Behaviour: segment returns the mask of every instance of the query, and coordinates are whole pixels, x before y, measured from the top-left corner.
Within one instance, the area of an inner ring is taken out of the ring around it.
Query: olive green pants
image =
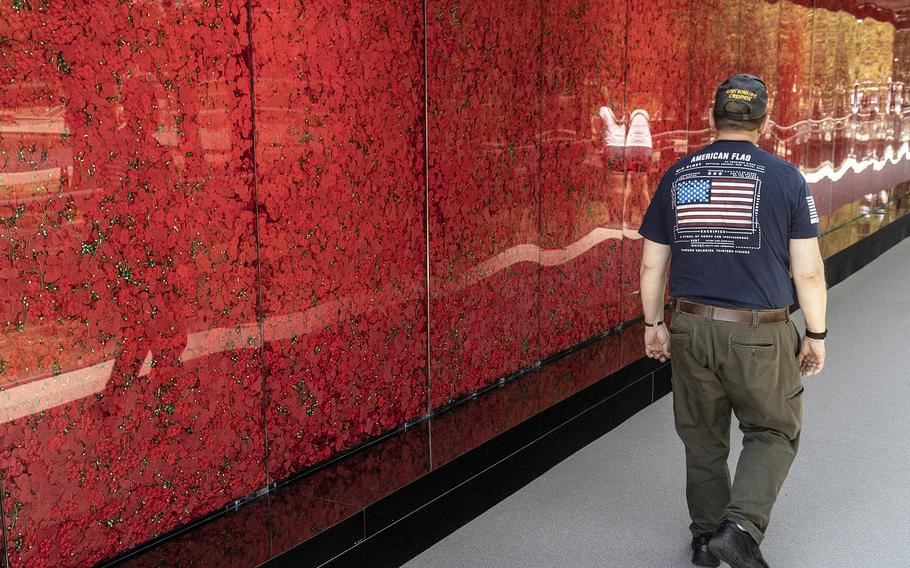
[[[803,387],[800,378],[797,359],[800,346],[799,333],[792,321],[759,324],[723,322],[681,312],[676,308],[669,326],[674,417],[676,430],[685,447],[687,478],[686,493],[693,536],[714,532],[722,518],[736,521],[761,544],[769,522],[771,510],[797,451],[801,425]],[[743,436],[743,447],[732,484],[728,467],[731,410],[736,414]]]

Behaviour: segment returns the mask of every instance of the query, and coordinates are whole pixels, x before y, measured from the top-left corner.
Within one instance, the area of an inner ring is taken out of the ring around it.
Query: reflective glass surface
[[[201,534],[238,541],[211,553],[253,564],[359,515],[385,497],[641,357],[641,323],[599,339],[548,366],[539,363],[640,317],[641,220],[661,176],[672,163],[713,140],[710,113],[717,84],[734,72],[758,73],[769,86],[771,125],[759,145],[800,167],[821,217],[823,255],[829,257],[905,216],[910,208],[910,30],[840,2],[733,0],[627,2],[623,0],[389,0],[285,0],[16,2],[0,4],[0,471],[8,560],[11,567],[91,566],[261,491],[247,515],[221,515]],[[193,543],[174,564],[193,565],[208,557]],[[405,435],[371,443],[406,424]],[[378,517],[392,523],[402,511],[388,509]],[[175,544],[148,561],[161,566]],[[292,486],[278,482],[311,471]],[[453,404],[463,412],[435,414]]]
[[[281,479],[425,413],[427,409],[426,340],[424,122],[423,33],[421,3],[410,0],[351,6],[328,0],[321,2],[253,2],[252,10],[255,146],[263,337],[270,480]]]
[[[626,2],[617,0],[598,1],[579,0],[568,2],[546,2],[543,17],[542,62],[542,111],[540,183],[540,333],[542,359],[611,328],[621,321],[619,306],[620,292],[623,190],[625,179],[624,149],[627,135],[624,99],[626,68]]]
[[[685,1],[670,3],[631,3],[628,21],[629,73],[626,89],[629,112],[625,150],[626,177],[623,194],[622,288],[621,313],[624,322],[641,314],[641,300],[639,290],[639,266],[644,242],[637,231],[663,172],[688,152],[687,130],[692,68],[690,64],[691,47],[700,43],[692,40],[691,12],[698,4]]]
[[[541,5],[538,1],[461,2],[426,0],[428,223],[430,407],[439,407],[539,360],[539,231],[540,89],[538,79],[540,71]]]
[[[3,87],[0,91],[0,287],[0,389],[0,460],[11,567],[88,566],[257,490],[266,482],[257,296],[258,292],[253,187],[250,74],[243,55],[249,48],[245,3],[234,0],[207,6],[109,3],[4,3],[1,9]]]

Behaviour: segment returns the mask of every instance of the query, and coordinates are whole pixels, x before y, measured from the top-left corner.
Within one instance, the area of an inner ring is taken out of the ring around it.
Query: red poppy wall
[[[636,231],[658,180],[670,164],[712,139],[708,116],[716,85],[734,71],[761,74],[770,87],[773,124],[759,144],[800,166],[810,184],[823,223],[825,256],[832,255],[908,212],[910,31],[844,10],[843,3],[737,0],[630,2],[623,0],[354,0],[90,1],[4,0],[0,5],[0,482],[9,565],[15,567],[87,566],[108,559],[381,434],[433,412],[639,315],[638,270],[642,242]],[[628,362],[618,346],[583,366],[588,383]],[[514,402],[493,400],[472,415],[476,421],[508,422],[541,409],[525,408],[506,419],[481,414]],[[530,391],[548,393],[557,378],[530,372]],[[453,421],[451,434],[470,438],[468,427]],[[405,477],[414,478],[431,467],[422,461]]]
[[[257,322],[257,268],[247,7],[242,1],[227,1],[212,5],[3,2],[0,14],[2,45],[0,105],[3,168],[0,189],[0,310],[0,385],[0,455],[10,566],[87,566],[258,489],[265,483],[260,332]]]
[[[269,434],[268,471],[270,480],[282,478],[427,412],[427,364],[425,190],[425,137],[422,5],[416,0],[341,3],[329,0],[310,2],[260,0],[252,3],[254,121],[256,130],[256,172],[267,422]]]

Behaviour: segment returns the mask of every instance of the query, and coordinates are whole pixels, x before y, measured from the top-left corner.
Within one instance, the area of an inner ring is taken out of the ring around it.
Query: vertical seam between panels
[[[781,28],[784,1],[777,4],[779,5],[777,28],[777,40],[776,63],[775,69],[777,76],[777,92],[781,93],[780,76],[781,54],[782,37]],[[775,99],[779,98],[778,94]]]
[[[781,88],[781,51],[782,39],[781,28],[784,2],[779,2],[778,18],[777,25],[777,39],[776,62],[775,68],[777,92],[774,101],[776,106],[780,98]],[[769,124],[768,128],[771,128],[773,152],[776,156],[779,146],[778,139],[775,135],[774,130]],[[776,112],[776,107],[771,110]],[[789,158],[785,156],[784,159]]]
[[[688,154],[691,150],[689,147],[691,128],[693,126],[690,121],[690,117],[692,110],[692,93],[693,89],[692,80],[694,32],[695,22],[694,5],[698,0],[690,0],[689,7],[689,18],[688,35],[689,39],[688,52],[688,63],[690,78],[689,100],[687,104],[688,111],[687,116],[686,151]],[[712,108],[713,106],[713,95],[712,97]],[[708,135],[710,136],[710,125]],[[696,112],[701,112],[697,108]]]
[[[537,311],[537,354],[535,364],[540,362],[543,358],[542,333],[543,305],[542,298],[542,235],[542,194],[543,190],[542,181],[543,146],[542,134],[543,122],[544,76],[544,37],[545,15],[545,0],[538,1],[540,26],[539,28],[537,62],[538,66],[537,77],[537,109],[538,145],[537,168],[537,213],[538,219],[537,230],[537,248],[538,252],[537,267],[537,291],[536,295]]]
[[[629,32],[631,12],[631,0],[626,1],[624,16],[625,23],[624,28],[624,48],[623,55],[624,59],[623,72],[623,97],[622,106],[623,110],[622,114],[625,123],[628,103],[628,87],[631,63],[629,55]],[[624,159],[626,147],[624,144]],[[627,170],[624,165],[624,170]]]
[[[430,252],[429,171],[429,119],[428,84],[428,42],[427,1],[423,0],[422,5],[423,16],[422,20],[423,42],[424,114],[424,218],[425,240],[425,275],[426,351],[426,416],[430,415],[432,409],[431,384],[431,346],[430,323]],[[428,426],[428,456],[430,468],[433,467],[432,444],[432,428]]]
[[[812,115],[814,106],[815,70],[815,51],[816,12],[816,8],[814,0],[810,12],[811,17],[810,32],[810,44],[809,81],[809,99],[806,119],[809,137],[807,141],[807,146],[812,137],[812,131],[813,127],[812,120]],[[826,233],[822,231],[821,222],[819,228],[820,238]],[[828,216],[827,223],[830,223],[830,217],[831,213],[829,205]]]
[[[687,25],[687,60],[686,62],[687,68],[686,111],[685,120],[685,138],[684,155],[689,155],[690,127],[690,117],[692,110],[692,101],[691,101],[693,89],[692,66],[692,53],[693,37],[692,33],[694,22],[693,7],[693,3],[699,0],[689,0],[688,4],[687,13],[688,18]],[[669,287],[669,268],[668,266],[665,274],[666,282],[663,294],[667,295]]]
[[[251,130],[251,156],[253,168],[254,232],[256,248],[257,312],[257,323],[259,335],[259,361],[261,384],[261,411],[263,431],[263,461],[265,473],[265,486],[270,485],[271,481],[269,462],[269,442],[266,416],[268,395],[266,381],[263,316],[261,250],[259,203],[258,188],[258,164],[256,151],[257,139],[255,112],[254,52],[253,47],[253,25],[251,0],[246,0],[247,18],[247,31],[249,43],[249,59]],[[269,537],[271,542],[271,531]]]
[[[2,564],[5,568],[9,568],[9,551],[7,534],[6,513],[5,504],[6,500],[4,496],[3,473],[0,469],[0,525],[2,525],[2,529],[0,529],[0,548],[2,548],[3,553]]]
[[[742,27],[743,23],[744,0],[739,0],[737,15],[737,30],[740,34],[738,44],[737,62],[736,60],[737,67],[736,72],[738,73],[742,71],[743,61],[743,42],[745,40]]]
[[[691,97],[692,95],[692,54],[694,20],[693,7],[694,2],[699,0],[689,0],[688,43],[688,50],[687,63],[689,70],[689,91],[687,99],[686,136],[686,150],[688,154],[689,131],[690,123],[689,121],[692,105]]]
[[[810,13],[812,20],[810,26],[810,51],[809,74],[809,104],[808,111],[809,115],[807,118],[811,121],[811,114],[813,106],[814,96],[814,86],[815,82],[814,71],[815,36],[816,14],[815,3],[813,1]],[[811,127],[811,122],[809,126]]]
[[[619,322],[627,321],[624,315],[624,307],[626,302],[625,287],[625,269],[626,211],[628,183],[628,169],[626,163],[626,156],[627,148],[624,142],[623,149],[623,156],[622,197],[620,227],[621,235],[619,257]],[[621,116],[626,129],[628,134],[628,125],[626,121],[628,101],[628,86],[630,73],[629,42],[629,30],[631,23],[630,0],[626,0],[624,15],[624,35],[622,77],[623,87],[622,92],[623,96],[621,104]]]

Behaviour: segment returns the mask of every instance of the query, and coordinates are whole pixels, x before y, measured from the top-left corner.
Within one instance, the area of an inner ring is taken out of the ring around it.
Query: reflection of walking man
[[[718,567],[720,558],[735,568],[768,567],[759,550],[776,499],[797,451],[801,425],[803,387],[799,377],[819,373],[824,363],[826,288],[823,263],[818,249],[818,217],[805,180],[794,166],[755,146],[767,124],[767,90],[760,78],[736,74],[718,88],[713,113],[718,136],[712,144],[680,160],[664,174],[639,229],[645,241],[641,272],[641,290],[646,329],[644,339],[648,356],[663,361],[671,357],[675,427],[685,446],[687,473],[686,493],[691,520],[693,564]],[[732,409],[744,434],[743,448],[732,484],[727,464]],[[676,300],[669,329],[662,322],[665,271],[672,254],[670,293]],[[791,272],[809,336],[800,343],[798,330],[790,320],[788,307],[794,302]]]

